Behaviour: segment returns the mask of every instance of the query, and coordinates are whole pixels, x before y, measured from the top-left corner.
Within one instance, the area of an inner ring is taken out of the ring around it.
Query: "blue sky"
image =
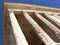
[[[45,6],[53,7],[60,8],[60,0],[4,0],[7,2],[16,2],[21,3],[19,2],[24,3],[33,4]]]
[[[7,2],[12,2],[23,3],[32,4],[45,6],[51,7],[60,8],[60,0],[6,0],[2,1],[4,0],[0,0],[0,45],[3,45],[3,25],[2,27],[3,23],[3,3],[4,1]]]

